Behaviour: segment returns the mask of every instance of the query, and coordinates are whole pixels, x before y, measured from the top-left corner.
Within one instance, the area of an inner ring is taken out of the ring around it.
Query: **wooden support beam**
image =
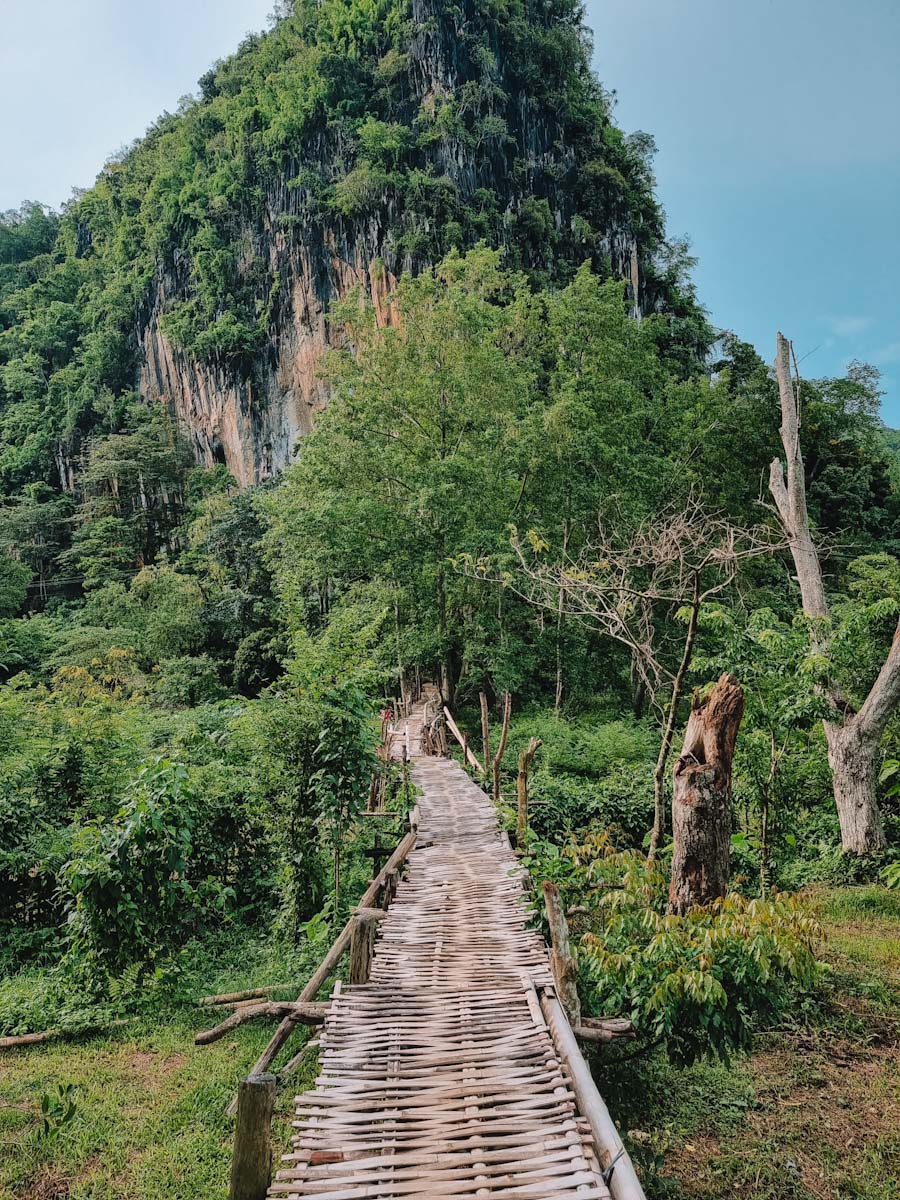
[[[278,1018],[294,1025],[298,1023],[311,1024],[322,1024],[328,1011],[328,1004],[289,1002],[264,1002],[266,1003],[240,1005],[232,1015],[212,1028],[197,1034],[194,1039],[196,1045],[204,1045],[212,1043],[246,1022],[263,1017]]]
[[[206,996],[201,998],[197,1002],[198,1006],[219,1006],[236,1004],[244,1001],[267,997],[272,991],[284,990],[296,987],[296,983],[288,982],[287,983],[273,984],[254,989]]]
[[[465,747],[464,752],[466,760],[473,769],[480,772],[481,770],[481,765],[477,758],[468,746],[454,719],[448,707],[445,705],[443,710],[447,726],[460,745]]]
[[[637,1035],[631,1020],[623,1018],[594,1018],[582,1017],[579,1025],[573,1027],[576,1037],[581,1040],[604,1044],[619,1038],[631,1039]]]
[[[265,1200],[271,1179],[272,1154],[270,1133],[275,1097],[276,1080],[274,1075],[266,1073],[247,1077],[241,1081],[238,1094],[234,1149],[231,1170],[229,1200]]]

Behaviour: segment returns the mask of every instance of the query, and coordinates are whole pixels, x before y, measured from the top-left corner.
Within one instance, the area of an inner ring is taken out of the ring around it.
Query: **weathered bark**
[[[349,984],[358,985],[368,983],[374,951],[375,931],[378,918],[371,915],[374,910],[368,909],[357,910],[354,916],[351,934],[349,961]]]
[[[545,880],[542,885],[551,939],[551,967],[560,1001],[571,1025],[576,1029],[581,1025],[581,1009],[577,986],[577,963],[571,951],[568,926],[563,910],[558,885]]]
[[[324,1021],[329,1005],[312,1002],[268,1002],[266,1003],[239,1005],[234,1013],[211,1029],[198,1033],[194,1039],[196,1045],[207,1045],[220,1039],[241,1025],[261,1017],[275,1018],[295,1024],[320,1024]]]
[[[241,1081],[238,1096],[236,1129],[230,1181],[229,1200],[265,1200],[271,1177],[272,1156],[270,1131],[275,1099],[276,1080],[274,1075],[265,1073],[249,1076]]]
[[[726,893],[729,881],[731,820],[731,778],[734,747],[744,708],[743,690],[731,675],[723,674],[705,701],[695,694],[681,753],[673,770],[673,832],[674,846],[669,898],[670,913],[683,914],[695,905],[704,905]]]
[[[833,788],[841,830],[842,847],[846,851],[861,855],[870,853],[884,847],[886,843],[880,812],[875,798],[879,772],[879,754],[881,731],[867,734],[857,716],[843,725],[825,722],[824,726],[828,745],[828,759],[832,774]]]
[[[840,719],[824,722],[835,802],[839,817],[843,850],[858,854],[874,853],[886,845],[876,791],[880,742],[891,714],[900,700],[900,624],[899,620],[889,654],[859,712],[855,713],[837,684],[823,689]],[[774,459],[770,468],[770,490],[789,543],[800,589],[803,611],[808,617],[827,618],[829,613],[817,551],[810,530],[806,498],[804,465],[800,448],[800,398],[791,381],[791,345],[779,331],[777,338],[776,368],[782,417],[780,432],[786,460],[787,479],[781,459]]]
[[[776,368],[782,417],[780,431],[786,462],[787,480],[781,459],[775,458],[770,467],[770,488],[794,559],[804,612],[811,617],[827,617],[828,611],[817,550],[810,531],[806,496],[805,471],[800,445],[800,403],[792,385],[790,360],[791,345],[779,332],[777,342]]]

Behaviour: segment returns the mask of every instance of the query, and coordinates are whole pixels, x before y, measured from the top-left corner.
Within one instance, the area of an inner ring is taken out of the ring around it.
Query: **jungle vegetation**
[[[521,849],[536,877],[555,879],[576,909],[585,1009],[631,1016],[652,1064],[727,1060],[798,1005],[818,1005],[817,924],[797,892],[812,885],[898,885],[900,720],[891,712],[877,747],[880,837],[856,854],[843,851],[823,727],[838,697],[858,709],[883,666],[900,612],[900,476],[896,434],[880,424],[878,373],[855,363],[844,378],[796,380],[810,522],[822,562],[827,614],[809,616],[768,489],[770,462],[782,454],[778,380],[750,344],[709,326],[653,193],[650,140],[617,129],[610,99],[592,75],[577,4],[484,3],[467,54],[512,62],[500,83],[448,97],[431,112],[411,111],[404,72],[412,29],[401,0],[299,0],[200,80],[199,93],[162,118],[59,214],[32,202],[0,219],[0,1035],[56,1027],[73,1034],[138,1013],[182,1014],[252,944],[299,975],[368,879],[367,827],[358,819],[375,765],[376,715],[418,672],[435,680],[471,730],[481,692],[495,713],[511,692],[513,717],[500,806],[511,827],[516,759],[536,736],[530,828]],[[261,262],[263,195],[279,185],[303,194],[303,221],[355,222],[374,210],[393,213],[400,275],[394,324],[384,326],[364,293],[329,313],[342,344],[322,361],[332,400],[282,478],[241,490],[223,465],[197,466],[182,428],[135,390],[141,316],[158,276],[181,263],[178,297],[162,318],[166,335],[189,356],[247,373],[280,319],[279,285]],[[678,750],[692,701],[726,671],[743,686],[745,710],[734,756],[730,892],[718,906],[667,916],[671,777],[664,771],[659,845],[647,856],[667,713]],[[601,587],[612,560],[658,521],[690,509],[770,546],[743,559],[692,613],[681,596],[652,593],[639,563],[629,581],[652,628],[653,670],[562,586],[549,602],[533,585],[563,567]],[[581,181],[571,221],[559,229],[547,196],[525,198],[511,223],[489,189],[463,200],[433,168],[432,148],[449,136],[498,157],[508,153],[505,85],[558,114]],[[600,248],[602,229],[622,218],[637,233],[646,288],[642,315]],[[302,159],[297,149],[316,138],[343,153]],[[680,698],[671,694],[692,626]]]

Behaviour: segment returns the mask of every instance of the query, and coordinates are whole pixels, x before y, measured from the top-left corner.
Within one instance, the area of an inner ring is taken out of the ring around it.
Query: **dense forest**
[[[0,222],[0,1036],[53,1028],[73,1036],[123,1019],[185,1020],[197,995],[257,962],[257,978],[308,973],[326,930],[337,929],[371,873],[371,824],[362,819],[373,773],[382,772],[394,814],[381,834],[397,834],[413,796],[377,754],[378,714],[430,678],[466,727],[478,729],[481,694],[497,722],[509,693],[513,719],[501,776],[501,817],[514,830],[516,763],[533,738],[529,822],[517,845],[534,878],[556,880],[573,912],[584,1007],[631,1018],[652,1083],[700,1059],[726,1061],[790,1012],[825,1005],[817,926],[802,889],[865,883],[885,906],[900,881],[900,667],[890,659],[900,605],[900,471],[896,434],[880,423],[878,372],[855,362],[841,379],[780,378],[737,333],[712,328],[694,291],[686,246],[668,239],[652,176],[652,139],[617,128],[611,99],[590,70],[591,43],[576,3],[298,0],[200,80],[199,90],[113,161],[59,213],[29,202]],[[672,906],[672,775],[689,717],[726,673],[742,687],[743,711],[728,788],[727,880],[712,904]],[[280,408],[275,381],[297,336],[300,295],[324,314],[301,345],[316,350],[303,421]],[[784,414],[785,380],[800,417],[795,454],[815,552],[802,542]],[[7,1186],[21,1189],[53,1151],[38,1137]],[[649,1180],[662,1160],[635,1140]],[[780,497],[773,459],[785,460],[788,490]],[[147,364],[173,367],[164,387]]]

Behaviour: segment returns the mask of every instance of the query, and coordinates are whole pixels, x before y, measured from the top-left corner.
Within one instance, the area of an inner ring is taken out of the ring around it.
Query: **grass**
[[[194,1047],[193,1036],[219,1019],[214,1010],[186,1007],[140,1018],[109,1034],[0,1053],[0,1200],[212,1200],[226,1195],[233,1127],[224,1112],[239,1079],[251,1067],[272,1032],[271,1023],[245,1026],[210,1046]],[[309,971],[310,959],[321,957],[313,947],[286,964],[284,953],[267,944],[252,945],[235,938],[219,946],[213,957],[205,949],[189,967],[194,995],[296,980],[298,987]],[[54,1138],[42,1137],[41,1100],[69,1083],[76,1088],[76,1115]],[[305,1087],[315,1076],[315,1055],[311,1052],[278,1096],[274,1134],[279,1146],[288,1145],[292,1099],[297,1087]],[[309,1031],[297,1030],[290,1047],[295,1051]],[[34,978],[25,975],[20,982],[24,992],[34,988]]]
[[[679,1071],[660,1058],[616,1071],[599,1066],[598,1079],[645,1175],[649,1200],[854,1200],[893,1200],[900,1171],[900,995],[898,898],[880,887],[814,891],[810,897],[826,932],[826,972],[820,993],[799,999],[781,1028],[762,1035],[754,1055],[731,1065],[703,1064]],[[211,1023],[208,1012],[187,1008],[159,1018],[146,1017],[109,1035],[0,1054],[0,1200],[224,1200],[233,1126],[223,1113],[238,1078],[248,1069],[269,1035],[269,1026],[246,1026],[209,1047],[193,1047],[193,1033]],[[205,968],[206,991],[223,991],[282,979],[285,961],[267,947],[244,948]],[[77,1115],[52,1141],[40,1137],[41,1095],[69,1082],[77,1087]],[[312,1052],[303,1067],[279,1093],[275,1134],[280,1146],[287,1144],[292,1095],[312,1082],[316,1064]]]
[[[0,1197],[4,1200],[164,1200],[225,1196],[231,1145],[231,1125],[223,1115],[238,1078],[248,1069],[270,1035],[271,1029],[243,1027],[232,1037],[202,1048],[192,1046],[193,1033],[210,1019],[196,1015],[159,1024],[148,1020],[116,1035],[6,1054],[0,1063]],[[51,1142],[40,1136],[40,1096],[67,1083],[77,1087],[77,1109],[75,1119]],[[291,1088],[280,1089],[276,1137],[287,1142]],[[311,1079],[316,1061],[311,1052],[306,1070]],[[299,1074],[293,1082],[306,1082]]]

